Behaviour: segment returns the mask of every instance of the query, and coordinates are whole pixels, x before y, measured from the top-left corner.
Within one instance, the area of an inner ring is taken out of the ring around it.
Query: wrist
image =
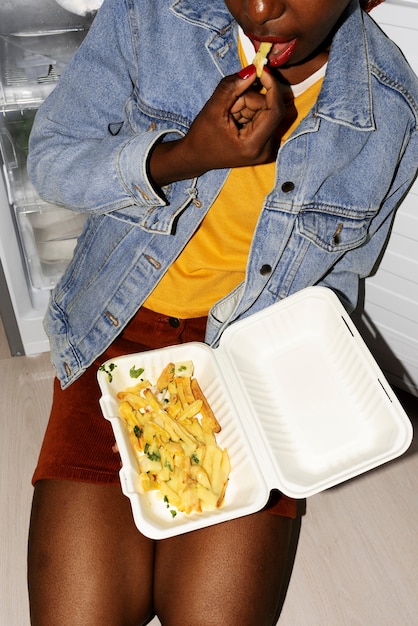
[[[186,146],[185,137],[182,138],[156,144],[150,156],[148,165],[150,176],[154,184],[161,187],[177,181],[191,179],[200,175],[205,171],[199,169],[196,163],[189,159],[189,153]]]

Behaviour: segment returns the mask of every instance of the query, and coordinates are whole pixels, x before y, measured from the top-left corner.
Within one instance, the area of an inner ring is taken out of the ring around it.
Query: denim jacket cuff
[[[128,194],[132,196],[135,205],[146,207],[165,206],[167,202],[163,194],[156,188],[153,185],[149,178],[148,169],[147,165],[150,154],[156,144],[164,137],[172,135],[176,138],[184,136],[182,132],[174,129],[169,131],[151,132],[137,135],[123,144],[116,157],[116,170],[120,183]]]

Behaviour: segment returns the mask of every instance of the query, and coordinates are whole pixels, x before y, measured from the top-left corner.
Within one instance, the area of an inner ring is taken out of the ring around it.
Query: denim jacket
[[[63,388],[72,382],[120,333],[195,231],[221,189],[228,170],[209,171],[195,180],[176,182],[159,191],[148,178],[147,157],[156,142],[182,137],[223,76],[240,70],[237,48],[237,26],[221,0],[104,0],[87,37],[65,69],[60,82],[38,112],[31,137],[28,165],[32,181],[44,199],[89,215],[69,268],[53,292],[44,324],[50,340],[52,358]],[[416,176],[418,161],[418,80],[395,45],[389,41],[369,16],[361,11],[357,0],[353,0],[333,41],[323,85],[316,104],[278,152],[275,187],[266,197],[251,245],[245,280],[231,293],[213,306],[209,314],[206,342],[217,347],[222,331],[229,325],[309,285],[322,285],[335,291],[349,311],[356,306],[359,280],[371,272],[387,240],[394,212]]]

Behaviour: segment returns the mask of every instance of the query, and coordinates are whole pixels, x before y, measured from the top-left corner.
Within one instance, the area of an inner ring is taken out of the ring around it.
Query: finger
[[[244,94],[238,97],[235,102],[231,108],[231,113],[233,113],[246,109],[250,110],[254,112],[266,108],[266,104],[264,95],[251,88],[247,90]]]
[[[265,93],[266,103],[267,107],[272,109],[276,108],[282,111],[283,107],[283,97],[282,92],[279,81],[268,71],[264,70],[259,80],[265,89]]]
[[[237,76],[239,76],[241,80],[247,80],[251,78],[253,82],[255,78],[253,74],[256,74],[256,68],[254,64],[250,64],[242,69],[237,73]]]
[[[256,69],[254,65],[250,65],[239,73],[225,77],[219,84],[215,92],[217,98],[223,100],[223,105],[228,112],[240,97],[247,91],[248,91],[253,84],[256,77]]]

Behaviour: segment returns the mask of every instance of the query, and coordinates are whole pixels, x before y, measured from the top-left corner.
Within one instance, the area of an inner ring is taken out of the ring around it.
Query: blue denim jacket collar
[[[317,112],[318,116],[360,129],[369,131],[374,129],[374,124],[372,108],[371,83],[367,44],[363,30],[359,21],[363,19],[362,13],[354,8],[356,3],[352,2],[348,9],[350,14],[336,34],[331,49],[327,72],[317,103]],[[350,85],[348,94],[346,86]],[[357,59],[354,64],[352,58]]]
[[[171,5],[171,10],[181,18],[194,23],[196,25],[222,35],[234,24],[234,20],[225,7],[224,3],[210,2],[206,0],[174,0]]]
[[[234,44],[237,39],[237,25],[223,3],[214,3],[202,1],[195,2],[192,0],[175,0],[172,5],[171,9],[179,18],[193,23],[198,27],[204,28],[210,32],[206,43],[207,50],[223,77],[237,70],[236,64],[237,60],[235,51],[231,66],[231,59],[228,53],[235,48]]]

